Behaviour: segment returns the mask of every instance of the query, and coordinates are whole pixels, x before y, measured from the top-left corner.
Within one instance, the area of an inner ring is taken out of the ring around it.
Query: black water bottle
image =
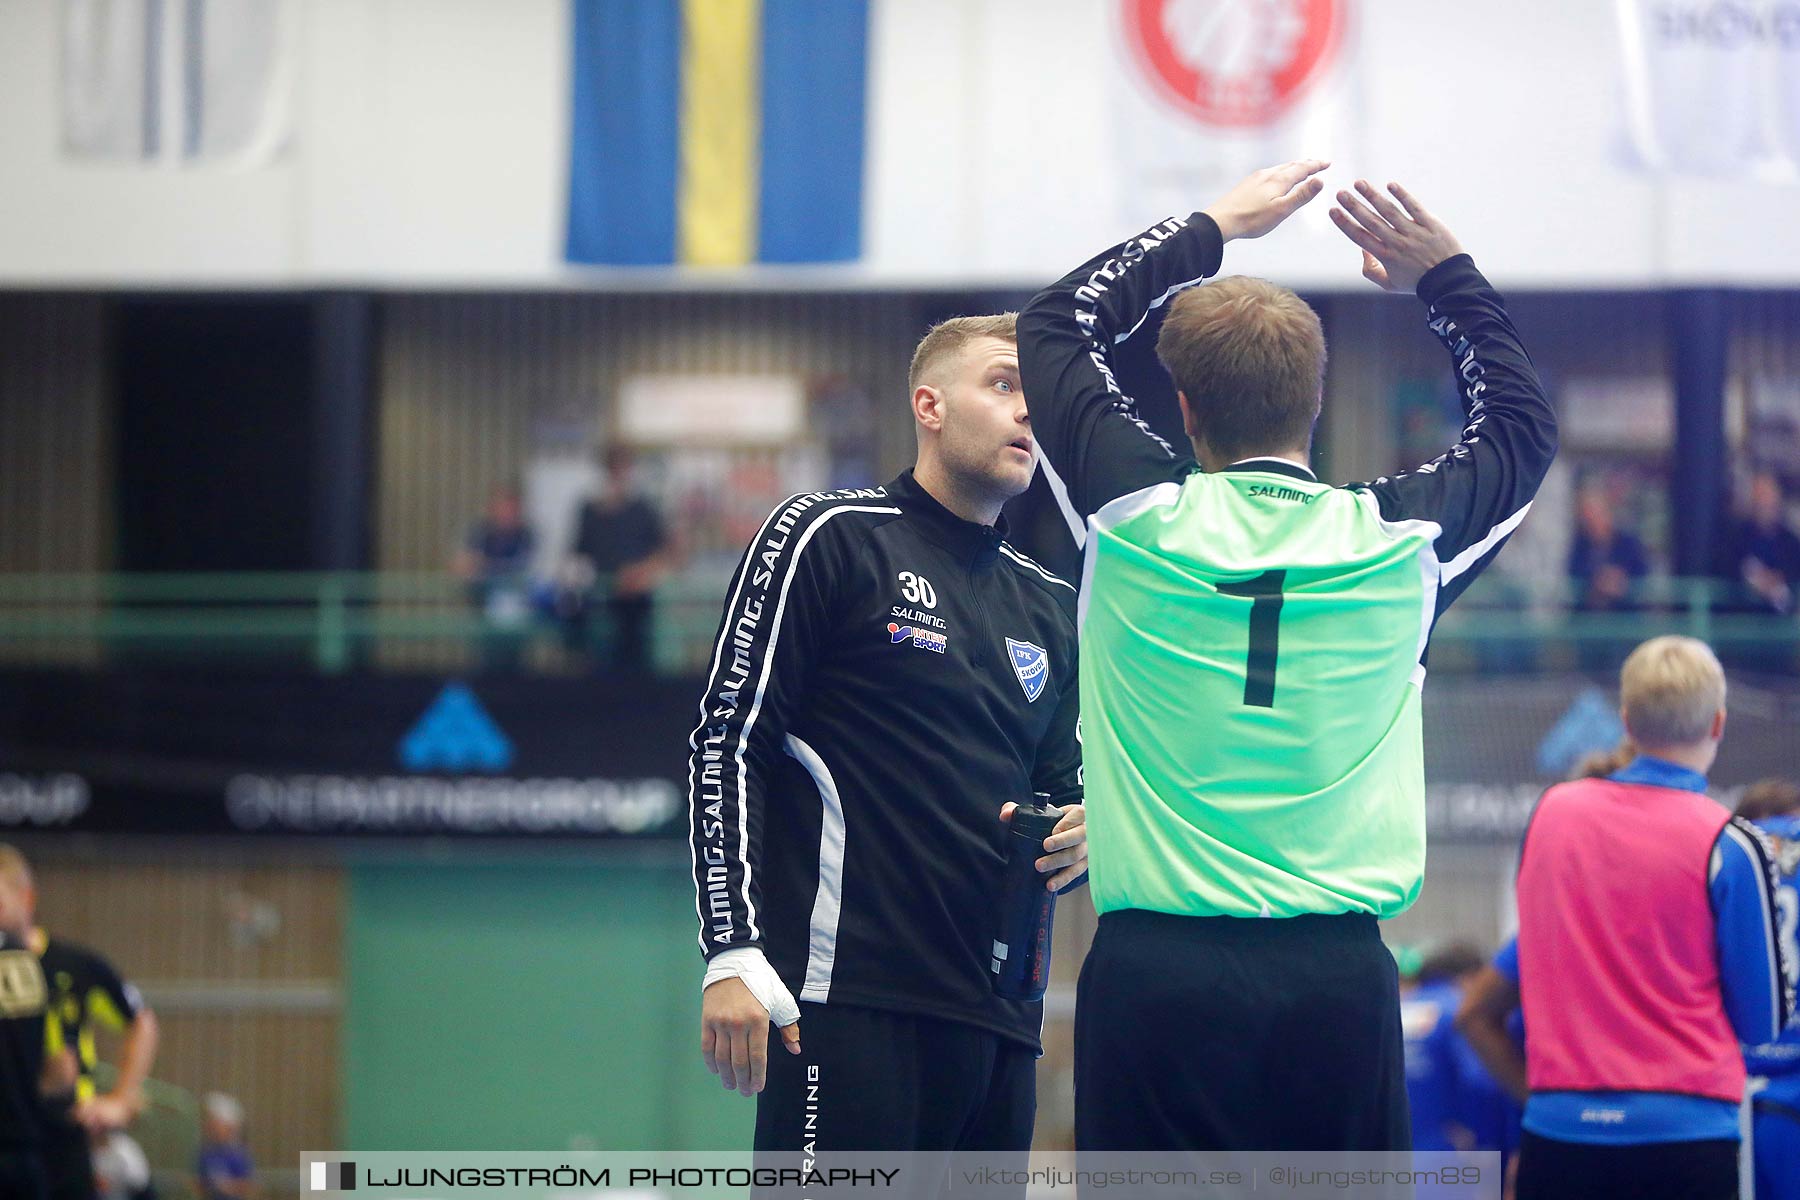
[[[1005,999],[1033,1002],[1043,999],[1049,980],[1055,895],[1046,888],[1047,877],[1037,871],[1035,861],[1046,853],[1043,844],[1062,815],[1057,809],[1038,804],[1020,806],[1012,813],[1007,836],[1008,848],[998,931],[993,942],[992,983],[995,993]]]

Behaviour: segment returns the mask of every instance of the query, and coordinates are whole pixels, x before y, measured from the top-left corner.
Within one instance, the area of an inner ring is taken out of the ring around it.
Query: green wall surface
[[[533,860],[463,861],[460,854],[443,862],[354,863],[349,870],[343,1051],[344,1149],[375,1150],[739,1149],[750,1146],[755,1103],[726,1091],[702,1065],[698,1051],[700,961],[692,887],[685,858],[658,865]]]

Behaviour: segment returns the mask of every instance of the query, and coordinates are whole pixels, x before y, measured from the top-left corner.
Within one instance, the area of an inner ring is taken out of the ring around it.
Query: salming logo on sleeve
[[[1461,440],[1448,454],[1455,456],[1458,450],[1478,440],[1478,431],[1485,418],[1486,370],[1477,356],[1473,345],[1450,317],[1437,315],[1435,307],[1430,314],[1429,327],[1451,353],[1455,361],[1455,369],[1461,381],[1463,394],[1469,405],[1467,417]]]
[[[1182,218],[1171,218],[1126,244],[1117,257],[1109,259],[1094,269],[1084,283],[1074,290],[1074,319],[1088,340],[1088,357],[1107,389],[1114,396],[1113,411],[1129,420],[1173,457],[1174,450],[1139,417],[1134,400],[1121,389],[1111,365],[1110,349],[1105,338],[1105,331],[1109,326],[1099,311],[1100,303],[1112,293],[1113,287],[1132,266],[1187,226]],[[1133,328],[1116,339],[1124,342],[1147,318],[1148,314],[1181,290],[1200,283],[1202,279],[1194,279],[1171,288],[1155,301]]]
[[[746,761],[777,650],[783,613],[805,548],[828,521],[847,512],[898,513],[898,508],[852,502],[883,499],[882,489],[799,494],[778,508],[759,532],[739,570],[714,655],[698,725],[690,739],[690,791],[694,825],[693,852],[697,888],[696,908],[702,922],[701,948],[761,938],[753,892],[754,865],[750,851],[750,780]]]

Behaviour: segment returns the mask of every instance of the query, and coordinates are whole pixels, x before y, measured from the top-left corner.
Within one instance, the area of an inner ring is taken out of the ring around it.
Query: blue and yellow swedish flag
[[[716,265],[848,261],[860,256],[868,10],[868,0],[573,0],[573,113],[567,257],[576,263]]]

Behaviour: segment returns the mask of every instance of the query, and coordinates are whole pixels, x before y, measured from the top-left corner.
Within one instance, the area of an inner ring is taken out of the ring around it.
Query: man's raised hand
[[[1261,237],[1272,230],[1293,213],[1320,193],[1324,182],[1315,177],[1330,165],[1326,160],[1308,159],[1294,161],[1256,171],[1237,184],[1221,199],[1204,210],[1219,226],[1224,241]]]
[[[1388,184],[1391,199],[1363,180],[1356,181],[1355,192],[1341,190],[1335,195],[1340,206],[1329,213],[1336,226],[1363,251],[1363,275],[1384,290],[1411,293],[1428,270],[1463,251],[1453,235],[1397,182]]]

